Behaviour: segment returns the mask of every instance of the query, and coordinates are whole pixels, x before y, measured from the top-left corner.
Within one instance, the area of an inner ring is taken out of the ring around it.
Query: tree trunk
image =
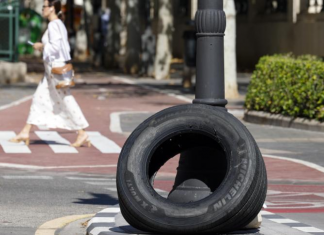
[[[225,57],[225,95],[227,99],[234,99],[239,96],[237,83],[236,52],[236,18],[235,20],[236,12],[235,7],[234,0],[224,0],[224,10],[226,14],[226,19],[227,23],[225,34],[224,43],[225,53],[224,51]]]
[[[127,47],[125,62],[124,70],[126,73],[133,74],[138,74],[140,70],[141,58],[140,60],[141,48],[142,44],[141,43],[141,32],[139,10],[139,0],[128,0],[127,3],[127,18],[126,16],[127,24],[127,40],[126,49]]]
[[[120,65],[119,67],[124,69],[125,65],[125,60],[127,48],[126,49],[127,41],[127,9],[127,0],[121,0],[121,6],[120,10],[121,14],[121,24],[120,41],[119,60]]]
[[[154,76],[154,64],[155,60],[156,44],[156,39],[154,34],[153,33],[151,24],[152,22],[151,15],[150,13],[152,5],[150,0],[143,0],[141,3],[141,15],[144,27],[145,28],[141,38],[142,40],[142,54],[141,58],[142,64],[141,76],[145,76],[152,77]]]
[[[159,13],[158,34],[155,64],[154,68],[155,72],[155,78],[158,80],[169,78],[170,66],[172,58],[172,48],[173,26],[173,5],[172,7],[173,1],[171,0],[159,0]]]
[[[83,23],[86,36],[87,40],[87,57],[90,57],[91,62],[93,62],[95,53],[94,54],[93,45],[93,40],[91,35],[93,35],[92,28],[93,9],[93,7],[91,1],[92,0],[84,0],[83,3],[83,13],[81,23]]]
[[[104,64],[106,68],[113,69],[118,68],[118,59],[120,47],[121,46],[120,39],[120,35],[122,27],[121,22],[121,1],[119,0],[109,0],[108,5],[111,11],[108,27],[107,44],[107,49],[105,55],[105,59]]]

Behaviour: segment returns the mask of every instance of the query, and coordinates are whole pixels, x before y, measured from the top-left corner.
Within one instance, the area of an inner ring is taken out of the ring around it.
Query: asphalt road
[[[20,170],[1,169],[0,178],[0,206],[1,210],[0,217],[0,235],[29,235],[34,234],[38,227],[45,222],[62,217],[72,215],[94,214],[107,207],[118,203],[115,191],[110,191],[109,188],[115,189],[115,179],[94,174],[88,175],[87,174],[48,172],[36,172]]]

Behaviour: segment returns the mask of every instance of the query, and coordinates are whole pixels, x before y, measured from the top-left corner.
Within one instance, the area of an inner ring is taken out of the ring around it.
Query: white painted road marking
[[[307,225],[294,220],[288,219],[279,215],[266,211],[262,210],[261,213],[261,214],[264,218],[276,223],[285,225],[289,227],[303,232],[315,234],[324,234],[324,231],[320,229],[310,226]]]
[[[117,188],[105,188],[110,191],[117,192]]]
[[[76,148],[70,146],[70,142],[62,137],[56,132],[48,131],[36,131],[35,134],[42,140],[49,144],[49,146],[54,152],[55,153],[78,153],[78,151],[76,149]]]
[[[99,212],[88,222],[87,229],[86,233],[90,235],[98,235],[102,233],[104,233],[111,234],[108,232],[112,232],[112,234],[120,233],[124,233],[126,232],[118,227],[115,227],[115,221],[115,217],[100,217],[100,215],[108,213],[117,214],[121,211],[119,207],[113,207],[111,208],[107,208]],[[102,223],[106,223],[107,225],[105,228]],[[114,227],[111,227],[112,224]],[[98,215],[97,217],[95,216]]]
[[[87,228],[87,234],[92,235],[97,235],[102,233],[106,234],[114,234],[120,230],[121,228],[116,225],[115,221],[114,217],[100,217],[104,214],[110,213],[113,214],[113,213],[117,214],[121,211],[119,207],[115,207],[111,208],[107,208],[97,213],[89,222]],[[322,234],[324,231],[320,229],[302,224],[300,222],[285,218],[279,215],[266,211],[262,210],[260,213],[264,215],[265,218],[276,223],[283,224],[291,228],[299,230],[308,233],[317,234]],[[105,228],[102,223],[108,223]],[[126,233],[122,229],[121,233]],[[115,223],[114,225],[109,224],[111,223]],[[98,226],[95,226],[97,222]],[[293,234],[292,232],[288,234]]]
[[[119,213],[120,212],[120,208],[118,207],[114,207],[116,208],[107,208],[97,213]]]
[[[52,150],[56,153],[60,154],[61,153],[78,153],[77,149],[70,146],[70,142],[62,137],[58,132],[52,131],[36,131],[35,134],[42,140],[47,143]],[[102,135],[100,132],[87,132],[89,135],[89,139],[94,147],[104,154],[109,154],[120,153],[121,149],[115,142]],[[15,132],[11,131],[0,131],[0,144],[3,148],[5,153],[10,153],[8,154],[17,153],[26,153],[30,154],[31,152],[28,146],[26,146],[24,142],[18,143],[12,143],[8,141],[10,139],[16,136]]]
[[[48,176],[36,176],[38,175],[32,176],[25,175],[20,176],[8,175],[4,175],[6,176],[1,176],[5,179],[33,179],[40,180],[38,179],[45,180],[52,180],[53,178],[54,177]]]
[[[321,166],[314,163],[309,162],[307,161],[296,159],[289,158],[285,157],[282,157],[270,155],[263,155],[263,157],[266,157],[276,159],[288,161],[297,163],[311,168],[321,172],[324,173],[324,167]]]
[[[89,134],[89,139],[94,146],[100,151],[103,153],[120,153],[121,149],[115,142],[102,135],[98,132],[87,132],[88,136]]]
[[[8,168],[25,169],[43,170],[48,169],[69,169],[88,168],[110,168],[117,167],[117,165],[88,165],[84,166],[80,165],[74,166],[40,166],[26,165],[16,164],[4,163],[0,163],[0,167]]]
[[[107,186],[111,186],[116,185],[116,182],[85,182],[86,184],[93,185],[98,185]]]
[[[116,181],[116,179],[114,178],[94,178],[78,177],[66,177],[67,179],[72,180],[77,180],[92,181]]]
[[[324,233],[324,230],[319,229],[312,227],[293,227],[293,228],[304,232],[313,233]]]
[[[23,169],[26,169],[39,170],[43,169],[43,167],[30,165],[15,164],[7,163],[0,163],[0,167],[7,168]]]
[[[289,219],[268,219],[274,222],[282,224],[289,223],[300,223],[300,222]]]
[[[28,96],[21,99],[17,101],[15,101],[9,104],[2,106],[0,106],[0,110],[4,110],[10,108],[14,106],[16,106],[33,98],[33,95],[29,96]]]
[[[22,153],[27,154],[31,153],[31,152],[28,146],[26,146],[24,142],[18,143],[13,143],[8,141],[16,136],[15,132],[11,131],[1,131],[0,134],[0,144],[2,147],[5,153],[11,154],[18,153]]]

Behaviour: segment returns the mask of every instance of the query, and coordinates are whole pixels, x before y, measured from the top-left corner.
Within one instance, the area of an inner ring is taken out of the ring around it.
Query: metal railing
[[[11,0],[3,1],[0,0],[0,60],[11,61],[13,62],[18,60],[18,50],[19,18],[19,1],[9,1]]]

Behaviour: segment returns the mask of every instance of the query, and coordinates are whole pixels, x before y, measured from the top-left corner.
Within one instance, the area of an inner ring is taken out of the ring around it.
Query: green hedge
[[[245,102],[245,107],[249,110],[265,111],[271,113],[294,117],[302,117],[310,119],[316,119],[320,121],[324,121],[324,62],[315,56],[307,55],[296,57],[289,55],[283,55],[265,56],[260,59],[252,76]]]

